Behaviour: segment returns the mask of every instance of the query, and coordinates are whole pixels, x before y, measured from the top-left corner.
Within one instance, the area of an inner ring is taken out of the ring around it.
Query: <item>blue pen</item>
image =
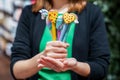
[[[68,24],[64,24],[63,27],[62,32],[61,30],[60,41],[63,41],[65,35],[68,27]]]
[[[67,29],[65,35],[63,38],[63,42],[66,42],[66,38],[67,38],[70,27],[68,24]]]

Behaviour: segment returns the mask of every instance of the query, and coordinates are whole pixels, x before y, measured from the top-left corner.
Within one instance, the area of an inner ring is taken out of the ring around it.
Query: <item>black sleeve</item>
[[[89,52],[90,52],[89,54],[88,63],[90,66],[91,71],[90,76],[89,75],[90,80],[101,80],[106,76],[109,64],[110,53],[107,37],[106,28],[105,26],[103,14],[102,14],[100,9],[98,7],[94,6],[93,5],[93,10],[91,10],[93,14],[91,14],[92,16],[91,21],[92,19],[91,23],[90,34],[90,42],[89,46],[90,44],[89,49],[90,49]]]
[[[11,61],[11,65],[10,66],[11,72],[14,78],[15,78],[13,72],[13,67],[16,62],[20,60],[22,60],[29,59],[31,54],[30,41],[30,33],[29,35],[30,31],[29,33],[30,29],[29,31],[30,27],[29,29],[30,19],[29,15],[30,9],[29,7],[31,6],[26,6],[28,7],[25,7],[22,11],[21,17],[20,18],[18,24],[16,35],[13,45],[12,49],[10,50],[12,50]]]

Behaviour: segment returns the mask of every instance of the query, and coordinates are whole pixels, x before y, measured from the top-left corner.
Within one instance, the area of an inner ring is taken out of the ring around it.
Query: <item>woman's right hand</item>
[[[64,66],[64,63],[63,65],[62,60],[64,60],[67,56],[67,50],[66,49],[69,45],[70,44],[58,41],[50,41],[52,42],[48,42],[45,49],[41,54],[42,54],[40,58],[38,60],[38,67],[47,67],[53,69],[55,71],[60,72],[61,70]]]
[[[70,44],[59,41],[51,41],[47,43],[46,46],[45,50],[42,52],[43,55],[49,57],[57,59],[62,59],[67,57],[67,50],[66,49],[69,45]]]

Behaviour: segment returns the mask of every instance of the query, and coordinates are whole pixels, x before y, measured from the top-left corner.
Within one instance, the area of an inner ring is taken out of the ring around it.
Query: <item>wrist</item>
[[[76,66],[72,69],[72,71],[77,73],[85,77],[88,77],[90,73],[90,67],[87,63],[81,62],[77,62]]]
[[[40,69],[38,66],[39,62],[38,64],[38,60],[42,57],[40,56],[43,56],[43,52],[39,53],[30,59],[30,64],[34,66],[34,68],[36,68]]]
[[[75,65],[71,68],[72,71],[76,70],[79,64],[78,60]]]

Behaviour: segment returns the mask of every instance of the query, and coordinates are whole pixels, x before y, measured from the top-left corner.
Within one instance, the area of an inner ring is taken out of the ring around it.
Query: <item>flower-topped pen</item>
[[[43,9],[39,11],[41,14],[41,18],[44,19],[46,18],[46,26],[47,24],[49,28],[51,31],[53,41],[54,40],[59,40],[65,42],[68,32],[69,32],[70,24],[74,22],[75,23],[79,23],[78,20],[77,15],[73,13],[67,13],[67,12],[60,14],[62,13],[60,13],[56,10],[46,11],[48,10]]]
[[[67,34],[69,30],[69,24],[73,22],[74,20],[75,22],[76,16],[72,13],[68,14],[70,13],[64,13],[63,15],[64,25],[63,23],[63,28],[61,32],[61,35],[59,40],[65,42],[67,35]]]
[[[56,40],[57,39],[56,34],[56,21],[58,16],[58,12],[56,10],[48,12],[48,19],[51,21],[52,25],[51,33],[52,33],[53,40]]]

